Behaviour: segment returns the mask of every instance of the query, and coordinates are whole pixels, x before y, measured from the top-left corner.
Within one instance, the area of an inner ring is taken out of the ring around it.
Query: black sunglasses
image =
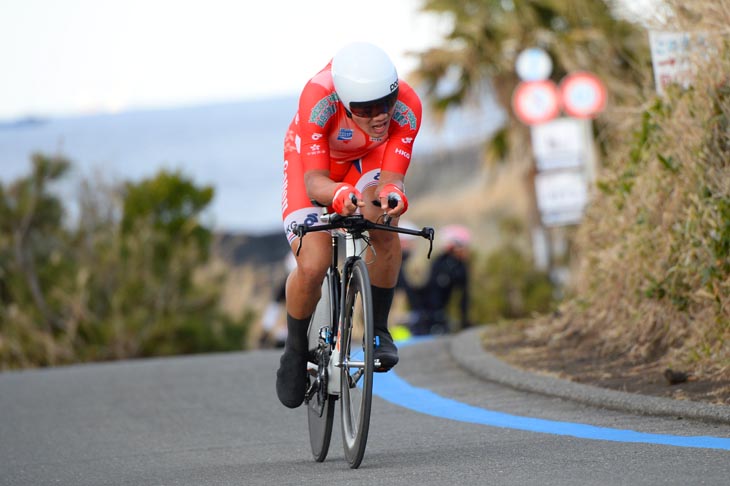
[[[350,112],[355,116],[365,118],[372,118],[384,113],[390,112],[396,104],[398,97],[398,87],[393,92],[381,98],[375,100],[364,102],[350,102]]]

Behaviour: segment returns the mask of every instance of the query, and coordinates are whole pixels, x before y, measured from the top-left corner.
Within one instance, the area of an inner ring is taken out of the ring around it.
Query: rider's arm
[[[321,205],[326,206],[331,205],[333,197],[337,184],[329,178],[329,170],[310,170],[305,172],[304,179],[305,185],[309,199],[315,201]]]
[[[330,155],[329,140],[327,134],[333,122],[333,116],[338,100],[335,94],[323,86],[322,82],[317,82],[318,77],[325,75],[321,72],[305,85],[299,99],[297,118],[298,139],[297,143],[305,173],[312,170],[325,171],[329,169],[330,161]]]
[[[382,208],[388,208],[388,195],[394,192],[400,191],[405,198],[404,182],[404,174],[391,171],[387,171],[383,169],[380,174],[379,183],[375,193],[379,195],[380,202]],[[407,207],[404,200],[400,200],[395,208],[389,209],[385,212],[392,217],[396,217],[405,212]]]
[[[400,191],[405,199],[405,191],[403,185],[403,180],[411,160],[414,142],[420,128],[422,113],[422,107],[421,102],[414,90],[406,84],[402,83],[398,102],[390,126],[394,128],[390,133],[384,152],[381,174],[376,192],[380,197],[382,207],[387,208],[387,196],[394,189],[388,184],[395,184],[396,192]],[[389,215],[395,217],[406,211],[408,205],[401,201],[397,207],[387,211]]]
[[[333,196],[336,195],[343,184],[334,182],[330,179],[328,170],[310,170],[305,172],[304,179],[307,195],[310,199],[324,206],[329,206],[333,205]],[[351,202],[349,197],[341,197],[340,200],[343,205],[342,210],[336,210],[341,214],[352,214],[360,207],[365,206],[364,202],[360,199],[356,205]],[[358,197],[362,198],[357,191],[352,192]],[[349,192],[344,196],[349,196]]]
[[[422,116],[422,107],[421,102],[414,90],[403,83],[400,89],[399,99],[392,117],[388,140],[383,155],[382,170],[395,172],[405,175],[410,162],[416,137],[420,129]]]

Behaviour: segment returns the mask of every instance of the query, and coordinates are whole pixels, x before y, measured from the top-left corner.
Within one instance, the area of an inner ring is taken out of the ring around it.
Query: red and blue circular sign
[[[519,83],[513,94],[512,101],[512,105],[515,115],[524,123],[528,125],[533,125],[546,122],[556,117],[560,111],[560,93],[555,83],[550,80],[542,80],[538,81],[526,81]]]
[[[560,92],[563,108],[567,115],[577,118],[592,118],[599,114],[605,108],[607,100],[607,91],[605,86],[601,80],[595,75],[588,72],[579,71],[568,75],[560,82]]]

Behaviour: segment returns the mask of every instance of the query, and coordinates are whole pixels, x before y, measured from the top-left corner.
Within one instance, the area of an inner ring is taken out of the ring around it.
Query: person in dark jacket
[[[468,229],[459,225],[449,225],[440,231],[444,247],[442,252],[433,261],[426,284],[418,290],[418,318],[410,332],[416,335],[449,333],[451,326],[447,310],[451,300],[454,295],[460,294],[458,323],[461,330],[471,325],[468,315],[470,298],[469,293],[469,276],[468,259],[471,236]]]

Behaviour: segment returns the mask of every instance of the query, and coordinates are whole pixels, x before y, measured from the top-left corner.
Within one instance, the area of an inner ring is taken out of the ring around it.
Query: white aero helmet
[[[364,42],[356,42],[347,45],[338,51],[333,58],[331,68],[335,91],[347,110],[357,116],[371,117],[390,110],[396,104],[398,93],[398,75],[394,65],[386,53],[378,47],[372,44]]]

